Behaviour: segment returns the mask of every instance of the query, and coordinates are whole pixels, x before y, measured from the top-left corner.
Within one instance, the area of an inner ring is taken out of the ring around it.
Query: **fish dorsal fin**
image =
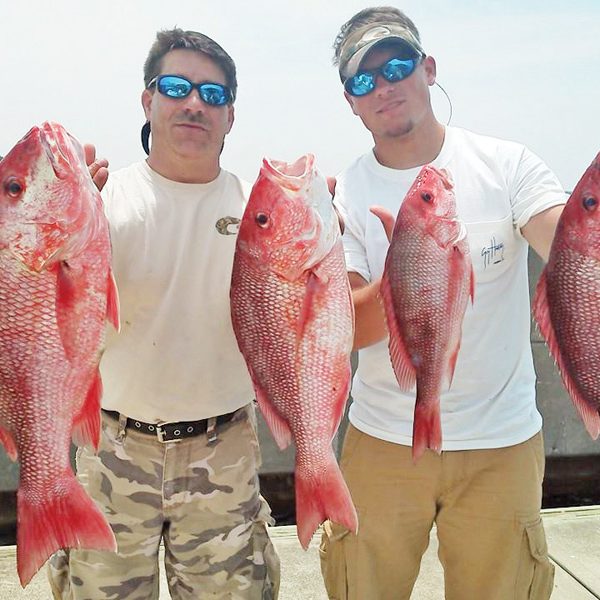
[[[593,439],[597,439],[600,434],[600,415],[597,410],[590,406],[585,400],[579,391],[567,368],[559,346],[555,331],[551,320],[548,302],[546,267],[539,278],[533,302],[533,312],[540,331],[546,342],[550,352],[555,361],[567,391],[585,425],[588,432]]]
[[[394,309],[390,283],[385,270],[381,281],[380,290],[383,302],[389,334],[389,342],[388,344],[390,357],[397,380],[401,390],[406,391],[412,390],[416,384],[416,374],[415,369],[411,362],[399,329]]]

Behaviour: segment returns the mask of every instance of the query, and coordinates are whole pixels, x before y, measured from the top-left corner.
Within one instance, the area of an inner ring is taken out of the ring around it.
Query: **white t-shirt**
[[[185,184],[168,180],[156,173],[143,161],[111,174],[102,194],[110,224],[113,253],[113,268],[120,299],[121,332],[117,335],[110,326],[105,349],[101,362],[101,373],[104,389],[102,407],[147,422],[171,422],[197,420],[230,412],[248,403],[254,395],[247,369],[235,339],[230,318],[229,290],[236,236],[220,234],[215,225],[220,218],[228,216],[240,219],[250,190],[248,185],[223,169],[215,180],[206,184]]]
[[[459,128],[448,127],[441,152],[431,165],[449,170],[454,182],[458,216],[466,225],[475,277],[474,303],[468,305],[463,323],[461,345],[451,388],[441,394],[442,450],[454,450],[503,447],[524,441],[540,430],[542,420],[535,403],[535,376],[530,345],[530,317],[527,263],[528,244],[519,231],[535,214],[567,200],[558,180],[539,158],[520,144],[477,135]],[[402,201],[420,169],[396,170],[378,164],[373,151],[361,157],[337,178],[336,202],[345,220],[344,243],[348,270],[359,273],[367,282],[382,276],[388,243],[381,221],[368,211],[371,205],[382,205],[396,215]],[[350,422],[361,431],[381,439],[411,446],[415,393],[401,393],[393,372],[386,340],[359,351],[359,365],[353,381]]]

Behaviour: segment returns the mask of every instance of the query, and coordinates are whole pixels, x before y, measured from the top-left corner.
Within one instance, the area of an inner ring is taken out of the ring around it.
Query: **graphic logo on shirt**
[[[484,269],[486,269],[490,266],[502,262],[504,259],[504,242],[496,240],[494,235],[490,240],[490,244],[482,248],[481,253]]]
[[[222,235],[234,235],[238,233],[239,227],[240,219],[235,217],[227,216],[219,219],[215,224],[217,231]]]

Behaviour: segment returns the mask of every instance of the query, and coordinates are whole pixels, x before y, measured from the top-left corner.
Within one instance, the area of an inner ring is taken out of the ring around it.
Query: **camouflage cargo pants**
[[[213,598],[239,600],[269,600],[277,598],[279,585],[279,561],[267,532],[267,524],[273,523],[267,503],[259,494],[258,477],[260,458],[253,406],[238,410],[232,421],[218,428],[216,442],[209,445],[206,434],[178,441],[162,443],[155,437],[136,431],[120,429],[117,421],[103,414],[102,438],[97,456],[87,448],[79,448],[77,456],[78,477],[90,495],[102,508],[116,536],[118,553],[83,550],[59,551],[51,559],[47,570],[55,600],[142,600],[159,599],[158,554],[161,540],[165,550],[165,568],[171,597],[176,600]]]

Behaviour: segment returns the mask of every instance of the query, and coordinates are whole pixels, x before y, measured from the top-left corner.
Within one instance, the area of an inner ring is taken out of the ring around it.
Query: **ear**
[[[235,112],[233,104],[232,104],[227,107],[228,112],[227,117],[228,123],[227,134],[230,132],[234,122],[235,116]]]
[[[423,60],[424,70],[425,68],[426,79],[429,86],[434,85],[436,78],[436,64],[435,59],[431,56],[426,56]]]
[[[141,97],[141,101],[144,111],[147,122],[151,120],[151,105],[153,97],[153,92],[147,89],[146,88],[142,93]]]
[[[358,113],[355,107],[355,101],[354,97],[349,94],[347,93],[349,92],[344,91],[344,96],[346,100],[349,104],[352,110],[353,114],[358,116]]]

